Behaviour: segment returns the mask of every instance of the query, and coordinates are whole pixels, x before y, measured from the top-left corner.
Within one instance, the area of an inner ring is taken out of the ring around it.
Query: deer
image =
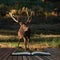
[[[22,39],[24,40],[24,47],[25,49],[29,48],[29,42],[30,38],[31,30],[29,26],[30,22],[31,22],[32,12],[31,13],[29,16],[28,11],[25,11],[27,15],[27,21],[25,22],[20,22],[15,18],[14,17],[11,13],[9,13],[10,17],[17,23],[19,24],[18,37],[18,48],[19,46],[21,38]]]

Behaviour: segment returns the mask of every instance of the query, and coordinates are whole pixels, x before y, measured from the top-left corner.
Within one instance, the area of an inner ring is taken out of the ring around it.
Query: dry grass
[[[58,37],[56,38],[60,37],[60,35],[51,35],[53,34],[48,35],[38,34],[34,34],[34,38],[51,38],[54,37],[52,38]]]
[[[31,44],[30,42],[29,47],[31,49],[39,49],[39,50],[44,48],[48,48],[50,46],[46,43],[43,43],[39,44],[35,43]],[[0,48],[7,48],[8,47],[13,48],[17,47],[17,43],[13,43],[9,42],[7,43],[0,43]],[[24,47],[24,44],[22,43],[19,45],[22,47]]]
[[[17,36],[11,35],[0,35],[0,40],[6,40],[13,39],[13,38],[17,39]]]
[[[33,38],[45,38],[56,37],[60,37],[60,35],[45,35],[41,34],[37,35],[39,34],[34,34]],[[17,38],[18,40],[18,37],[14,35],[0,35],[0,39],[5,40],[3,39],[8,39]]]

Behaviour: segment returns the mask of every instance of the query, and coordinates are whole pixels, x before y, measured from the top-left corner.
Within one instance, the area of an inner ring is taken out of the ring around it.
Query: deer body
[[[24,41],[25,47],[26,49],[29,42],[30,36],[30,30],[29,26],[24,25],[26,24],[21,24],[19,29],[18,32],[18,36],[19,40],[18,45],[19,47],[20,41],[22,38]]]
[[[29,26],[24,25],[26,24],[21,24],[19,29],[18,32],[18,38],[20,39],[26,36],[24,35],[27,34],[25,35],[30,34],[27,32],[30,32],[30,30]],[[28,37],[28,36],[27,35],[27,37]]]

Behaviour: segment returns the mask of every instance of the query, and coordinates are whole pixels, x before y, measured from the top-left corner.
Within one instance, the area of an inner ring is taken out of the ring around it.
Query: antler
[[[29,13],[30,11],[30,16],[28,12],[29,11],[26,11],[27,15],[28,19],[27,17],[27,22],[31,22],[31,18],[33,13],[30,9]]]
[[[9,14],[14,21],[18,23],[18,20],[13,17],[12,13],[9,13]]]
[[[28,8],[23,7],[21,11],[21,13],[25,12],[27,16],[27,21],[25,21],[30,23],[31,22],[31,18],[33,13],[33,11],[28,9]],[[18,23],[18,19],[14,18],[13,14],[10,12],[9,14],[12,19],[16,22]]]

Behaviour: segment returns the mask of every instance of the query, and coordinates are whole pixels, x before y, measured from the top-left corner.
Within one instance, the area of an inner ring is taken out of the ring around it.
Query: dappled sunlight
[[[60,37],[60,35],[48,34],[50,35],[45,34],[47,35],[43,34],[35,34],[34,33],[33,38],[51,38],[54,37],[52,38],[56,37],[54,38],[58,37],[56,38]]]
[[[51,15],[54,16],[58,16],[58,14],[53,11],[52,13],[51,11]]]
[[[41,49],[48,48],[49,47],[48,43],[32,43],[34,44],[30,43],[29,46],[30,49],[35,49],[40,50]],[[0,48],[7,47],[5,48],[11,47],[12,48],[16,48],[17,46],[17,42],[13,43],[15,42],[0,42]],[[22,47],[24,47],[24,43],[21,42],[19,46]]]
[[[48,44],[49,43],[39,43],[41,44],[37,43],[32,43],[34,44],[30,44],[29,48],[32,49],[36,49],[37,51],[50,47]]]
[[[9,40],[10,39],[17,38],[17,36],[11,35],[0,35],[0,40],[7,40],[5,39]]]
[[[54,35],[50,34],[50,35],[38,34],[33,34],[35,35],[31,36],[32,39],[35,38],[33,39],[38,38],[56,38],[60,37],[60,35]],[[0,40],[3,39],[1,40],[5,40],[8,39],[6,40],[13,39],[18,39],[18,36],[16,35],[0,35]]]

